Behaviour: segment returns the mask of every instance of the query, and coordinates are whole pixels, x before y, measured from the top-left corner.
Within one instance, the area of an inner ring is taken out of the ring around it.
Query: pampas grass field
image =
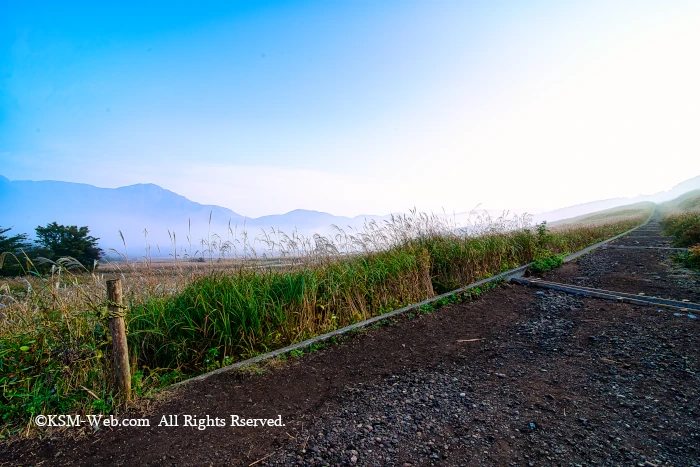
[[[37,414],[78,414],[111,413],[123,406],[114,390],[110,338],[105,319],[105,280],[118,277],[123,281],[133,386],[137,399],[183,379],[417,302],[538,259],[577,250],[640,225],[651,215],[651,208],[645,207],[600,221],[546,228],[530,226],[528,217],[481,218],[467,226],[455,226],[441,217],[413,212],[381,223],[372,222],[350,233],[337,228],[337,235],[304,237],[272,231],[259,237],[265,253],[256,253],[245,234],[242,240],[224,242],[214,235],[201,243],[207,249],[197,262],[185,256],[162,264],[147,257],[104,264],[90,273],[67,258],[52,264],[50,272],[0,280],[0,437],[30,433],[32,417]]]

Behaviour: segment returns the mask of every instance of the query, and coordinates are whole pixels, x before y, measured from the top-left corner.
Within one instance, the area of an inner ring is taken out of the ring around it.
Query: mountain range
[[[290,234],[295,231],[308,237],[316,233],[324,235],[333,233],[332,224],[344,229],[360,229],[366,221],[387,219],[390,215],[366,215],[351,217],[336,216],[325,212],[299,209],[283,214],[250,218],[221,206],[200,204],[154,184],[139,184],[115,188],[101,188],[86,184],[55,181],[12,181],[0,175],[0,226],[14,228],[10,233],[28,233],[32,236],[36,227],[53,221],[67,225],[89,226],[93,235],[100,238],[100,245],[106,250],[112,248],[124,252],[123,235],[128,252],[141,256],[147,243],[151,246],[151,254],[164,256],[173,252],[173,242],[182,247],[191,245],[191,252],[199,248],[201,239],[215,233],[225,240],[236,235],[239,239],[244,228],[250,238],[256,236],[264,230],[269,233],[272,228]],[[688,191],[700,188],[700,176],[682,182],[665,192],[631,198],[617,198],[592,202],[563,208],[533,216],[533,222],[556,221],[642,201],[662,202],[670,200]],[[489,210],[488,214],[498,217],[502,211]],[[455,216],[458,220],[466,217],[470,213],[460,213]]]
[[[55,221],[65,225],[88,225],[92,235],[100,239],[100,245],[104,250],[113,249],[123,253],[125,242],[128,251],[141,253],[146,244],[150,244],[153,255],[158,256],[157,247],[164,256],[173,252],[173,242],[182,247],[192,245],[192,252],[200,247],[200,239],[216,234],[226,240],[236,235],[240,239],[244,228],[251,239],[264,231],[279,230],[289,235],[295,230],[301,235],[329,234],[333,231],[332,226],[361,228],[366,219],[381,219],[387,216],[358,216],[353,218],[333,215],[323,212],[299,209],[283,214],[250,218],[220,206],[199,204],[171,191],[154,184],[139,184],[110,189],[85,184],[56,181],[12,181],[0,175],[0,227],[12,227],[11,233],[29,233],[32,238],[35,227]]]

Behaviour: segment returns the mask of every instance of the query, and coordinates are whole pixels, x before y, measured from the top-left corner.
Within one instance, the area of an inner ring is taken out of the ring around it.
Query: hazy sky
[[[109,188],[150,181],[200,202],[221,205],[250,216],[285,212],[297,208],[316,209],[342,215],[423,209],[469,210],[480,202],[484,207],[546,209],[605,198],[657,192],[700,173],[700,3],[696,1],[383,1],[119,2],[41,2],[0,0],[0,174],[12,179],[75,181]]]

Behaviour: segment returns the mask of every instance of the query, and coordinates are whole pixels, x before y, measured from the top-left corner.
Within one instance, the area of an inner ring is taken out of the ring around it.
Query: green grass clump
[[[700,269],[700,190],[693,190],[661,205],[660,210],[663,215],[661,223],[665,234],[673,237],[673,245],[677,247],[689,247],[688,251],[674,256],[680,263],[689,268]]]
[[[77,406],[109,414],[113,405],[112,395],[107,391],[99,391],[103,396],[91,396],[86,388],[113,383],[111,364],[106,355],[109,336],[104,323],[79,311],[63,312],[52,308],[50,303],[40,303],[35,304],[42,307],[42,316],[30,316],[20,332],[0,334],[0,418],[4,424],[16,424],[19,420],[28,423],[36,414],[69,413]],[[31,289],[27,294],[30,301],[38,301],[38,297]],[[4,326],[14,327],[6,316]]]
[[[689,247],[688,251],[675,256],[676,260],[685,266],[694,269],[700,269],[700,211],[692,211],[690,212],[679,213],[668,215],[662,220],[662,224],[665,234],[673,236],[673,245],[679,247]]]
[[[269,270],[265,271],[241,270],[233,274],[217,273],[197,279],[176,296],[148,301],[131,309],[129,346],[139,351],[132,358],[140,366],[157,367],[175,367],[194,373],[206,366],[225,364],[226,356],[239,360],[311,337],[423,299],[433,294],[429,271],[429,258],[425,250],[401,248],[347,259],[333,260],[292,271]]]
[[[695,211],[682,213],[672,214],[666,217],[662,221],[662,225],[665,234],[674,237],[673,244],[678,247],[688,247],[700,245],[700,212]]]
[[[548,271],[558,267],[563,264],[563,260],[566,254],[548,254],[550,255],[541,256],[535,259],[535,261],[531,264],[530,269],[536,273],[540,273]]]
[[[700,244],[690,248],[684,261],[686,265],[695,269],[700,269]]]
[[[684,266],[689,268],[694,269],[700,270],[700,245],[695,245],[697,246],[692,247],[686,252],[675,255],[675,259]]]

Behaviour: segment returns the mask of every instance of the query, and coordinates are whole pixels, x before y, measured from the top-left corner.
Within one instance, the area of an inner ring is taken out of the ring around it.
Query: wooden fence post
[[[118,391],[128,400],[131,396],[131,380],[124,314],[124,309],[122,306],[122,284],[120,279],[107,280],[108,320],[108,325],[112,337],[114,366],[115,367],[117,387]]]

